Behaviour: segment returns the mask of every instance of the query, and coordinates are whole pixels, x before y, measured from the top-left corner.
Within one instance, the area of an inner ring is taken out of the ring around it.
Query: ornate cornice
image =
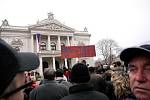
[[[48,23],[50,24],[36,25],[29,27],[31,31],[32,30],[42,30],[55,31],[67,31],[74,32],[74,30],[70,28],[66,27],[63,25],[59,25],[55,23]]]

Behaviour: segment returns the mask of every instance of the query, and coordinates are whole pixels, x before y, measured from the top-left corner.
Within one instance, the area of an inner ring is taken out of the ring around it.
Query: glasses
[[[18,88],[7,93],[1,96],[0,99],[8,98],[10,96],[17,92],[18,92],[23,89],[27,88],[27,87],[32,85],[33,83],[33,81],[28,82],[27,84],[23,85]]]

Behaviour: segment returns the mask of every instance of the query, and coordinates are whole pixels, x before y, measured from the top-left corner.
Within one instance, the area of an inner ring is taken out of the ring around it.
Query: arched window
[[[65,43],[61,42],[61,46],[65,46]]]
[[[46,43],[44,42],[43,41],[40,45],[40,49],[42,50],[46,50]]]
[[[56,45],[53,41],[51,44],[51,50],[56,50]]]

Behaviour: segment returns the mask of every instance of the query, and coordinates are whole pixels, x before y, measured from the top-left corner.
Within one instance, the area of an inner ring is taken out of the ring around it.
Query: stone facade
[[[37,24],[28,26],[23,26],[25,27],[19,26],[15,26],[9,25],[8,21],[5,19],[2,24],[0,28],[0,38],[4,39],[7,42],[14,48],[19,52],[33,52],[38,54],[40,60],[40,64],[39,69],[37,69],[42,76],[44,68],[48,68],[49,67],[54,69],[55,70],[58,68],[62,68],[64,67],[69,68],[78,61],[85,60],[86,60],[89,65],[93,65],[93,58],[91,57],[78,58],[66,59],[61,59],[61,45],[70,46],[89,45],[90,41],[90,35],[85,27],[84,31],[78,31],[63,24],[54,18],[53,14],[52,13],[48,13],[48,18],[41,21],[38,21]],[[37,36],[39,37],[41,38],[37,38]],[[39,39],[39,42],[36,42],[38,41]]]

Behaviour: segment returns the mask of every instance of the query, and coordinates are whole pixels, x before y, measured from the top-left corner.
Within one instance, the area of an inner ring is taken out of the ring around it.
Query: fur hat
[[[89,71],[87,66],[81,63],[78,63],[74,65],[71,71],[71,81],[75,83],[85,83],[89,82],[90,78],[90,76]]]

